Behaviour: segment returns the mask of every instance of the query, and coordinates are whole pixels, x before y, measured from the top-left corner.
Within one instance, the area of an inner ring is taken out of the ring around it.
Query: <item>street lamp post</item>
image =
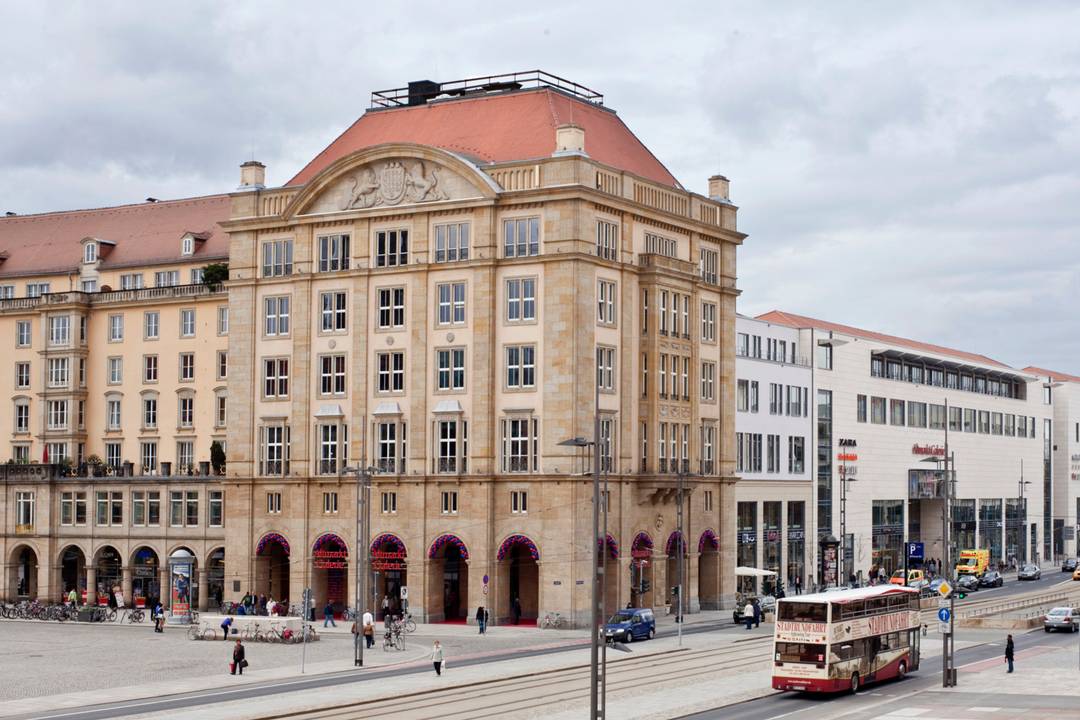
[[[1018,482],[1021,519],[1021,539],[1024,549],[1022,564],[1027,562],[1029,554],[1027,546],[1028,542],[1027,513],[1026,509],[1025,486],[1033,484],[1031,482],[1024,479],[1023,457],[1020,460],[1020,478]]]
[[[369,549],[371,476],[378,471],[375,467],[357,467],[346,467],[341,470],[343,474],[355,473],[357,480],[357,504],[356,563],[355,612],[354,621],[357,625],[358,632],[354,634],[354,667],[363,667],[365,641],[363,640],[362,623],[364,608],[366,603]]]

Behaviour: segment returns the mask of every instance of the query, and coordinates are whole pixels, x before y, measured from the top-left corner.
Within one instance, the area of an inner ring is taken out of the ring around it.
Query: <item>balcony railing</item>
[[[401,474],[405,473],[405,462],[404,458],[400,459],[394,458],[379,458],[376,463],[376,467],[379,473],[390,474]]]
[[[530,459],[527,457],[510,457],[507,461],[507,472],[528,472],[530,469]]]
[[[439,473],[445,473],[450,474],[459,473],[463,473],[467,471],[467,461],[465,458],[449,457],[439,457],[433,463],[435,471]]]
[[[12,298],[0,300],[0,311],[21,310],[28,310],[50,305],[56,305],[73,303],[94,305],[121,302],[134,302],[178,298],[189,298],[218,295],[226,292],[223,285],[191,284],[89,293],[78,291],[51,293],[36,297]]]
[[[715,465],[714,461],[710,460],[700,462],[700,474],[705,475],[710,475],[714,474],[714,469]]]

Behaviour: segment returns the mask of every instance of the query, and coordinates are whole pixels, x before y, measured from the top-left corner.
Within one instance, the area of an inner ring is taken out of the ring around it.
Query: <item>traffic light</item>
[[[954,591],[956,599],[961,600],[965,599],[967,593],[963,590],[958,589]]]
[[[679,594],[680,590],[680,586],[679,585],[675,585],[671,587],[671,595],[676,598]]]
[[[648,592],[651,588],[651,584],[649,580],[644,580],[644,578],[641,582],[641,592],[643,593]]]

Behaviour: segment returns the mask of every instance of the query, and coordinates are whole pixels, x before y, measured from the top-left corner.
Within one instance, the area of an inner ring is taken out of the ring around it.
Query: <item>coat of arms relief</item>
[[[439,185],[438,169],[421,161],[391,160],[378,167],[367,166],[346,181],[346,191],[342,209],[367,208],[383,205],[391,206],[406,202],[422,202],[448,199],[448,195]]]

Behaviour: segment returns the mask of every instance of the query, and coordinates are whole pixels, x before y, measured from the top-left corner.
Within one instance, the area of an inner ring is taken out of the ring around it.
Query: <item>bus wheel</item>
[[[897,672],[898,679],[902,679],[906,676],[907,668],[905,661],[901,660],[898,666],[898,674]]]
[[[860,677],[857,672],[852,675],[850,684],[852,693],[857,693],[859,689],[860,685]]]

